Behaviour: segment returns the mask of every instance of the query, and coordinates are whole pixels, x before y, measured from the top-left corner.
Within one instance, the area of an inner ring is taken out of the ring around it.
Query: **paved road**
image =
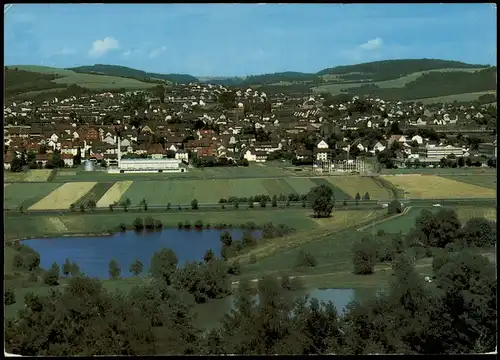
[[[488,198],[472,198],[468,199],[456,198],[449,198],[447,199],[401,199],[400,201],[407,206],[420,207],[425,207],[437,204],[444,206],[458,206],[462,205],[491,206],[497,207],[496,199]],[[336,208],[349,210],[354,209],[362,209],[379,208],[384,204],[390,203],[393,199],[386,199],[384,200],[361,200],[357,205],[355,200],[346,200],[344,206],[343,201],[336,200]],[[30,210],[24,209],[24,213],[49,215],[52,214],[56,215],[70,212],[70,209],[38,210]],[[198,204],[200,210],[222,210],[221,205],[217,203],[208,204]],[[184,211],[190,210],[193,211],[190,204],[177,205],[173,203],[170,211],[178,211],[179,207]],[[167,211],[165,205],[148,205],[148,211],[153,212]],[[302,208],[302,201],[290,202],[290,209],[297,209]],[[110,211],[108,207],[92,209],[92,213],[109,213]],[[19,209],[3,209],[8,215],[19,214]],[[128,212],[139,212],[143,209],[139,206],[129,206]],[[234,204],[223,204],[226,210],[234,210]],[[278,210],[285,210],[285,202],[278,202]],[[248,203],[239,203],[239,209],[248,209]],[[263,210],[258,203],[254,203],[254,210]],[[123,207],[119,206],[115,206],[114,211],[123,211]],[[266,209],[272,209],[271,205],[268,201]],[[80,212],[79,208],[74,212]]]

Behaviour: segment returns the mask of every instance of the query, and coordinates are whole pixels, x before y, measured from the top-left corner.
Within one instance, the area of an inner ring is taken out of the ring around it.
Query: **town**
[[[118,168],[118,152],[125,159],[177,159],[183,172],[191,166],[233,166],[277,160],[284,160],[321,170],[342,172],[346,169],[360,171],[353,166],[341,166],[358,158],[366,160],[384,158],[383,166],[396,168],[485,166],[494,167],[496,163],[496,143],[495,134],[496,108],[490,104],[449,104],[427,105],[416,103],[386,102],[382,99],[339,96],[299,95],[268,94],[251,89],[235,89],[207,84],[159,86],[150,92],[106,93],[62,99],[55,98],[38,103],[30,101],[6,103],[4,110],[4,168],[13,171],[22,171],[22,163],[32,169],[80,166],[84,161],[91,161],[101,169]],[[29,165],[13,159],[21,159],[23,153],[26,160],[31,153]],[[144,163],[137,162],[134,166],[139,169]]]

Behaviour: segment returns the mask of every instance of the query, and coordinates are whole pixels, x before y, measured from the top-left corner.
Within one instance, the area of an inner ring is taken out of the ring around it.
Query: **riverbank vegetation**
[[[496,336],[496,282],[494,265],[470,248],[448,249],[434,263],[433,284],[426,282],[416,271],[412,261],[408,256],[400,255],[391,264],[393,275],[388,289],[369,301],[351,303],[342,316],[332,303],[324,303],[303,297],[292,299],[286,295],[289,281],[268,276],[261,277],[257,283],[258,303],[252,296],[252,288],[248,282],[240,282],[233,308],[218,326],[208,331],[196,325],[195,304],[231,293],[228,263],[214,257],[204,262],[188,263],[178,268],[176,255],[170,249],[163,249],[153,255],[150,264],[152,279],[134,286],[129,292],[116,292],[104,289],[102,281],[81,275],[69,277],[65,286],[59,286],[44,294],[27,293],[24,299],[25,306],[19,310],[17,317],[6,321],[6,352],[28,356],[43,355],[87,355],[264,354],[358,354],[382,353],[429,354],[482,353],[494,350]],[[4,303],[19,302],[23,299],[13,299],[13,293],[9,292]]]

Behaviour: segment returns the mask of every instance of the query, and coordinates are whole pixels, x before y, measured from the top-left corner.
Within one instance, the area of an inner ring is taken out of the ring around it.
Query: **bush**
[[[184,228],[186,229],[190,229],[191,227],[191,225],[189,221],[187,219],[184,224]]]
[[[154,229],[155,227],[155,220],[151,217],[149,216],[145,218],[144,223],[144,227],[147,229]]]
[[[234,275],[239,275],[241,272],[241,267],[238,261],[236,261],[228,267],[228,273]]]
[[[203,228],[203,222],[201,220],[197,220],[195,223],[195,228],[199,229],[199,230]]]
[[[178,223],[178,228],[181,229],[185,226],[184,225],[180,220]]]
[[[355,274],[372,274],[376,263],[377,255],[376,243],[369,238],[363,238],[360,242],[356,242],[353,247],[352,252],[353,270]]]
[[[308,252],[301,250],[298,255],[296,261],[295,267],[301,268],[314,267],[317,265],[317,261],[314,257],[313,255]]]
[[[142,218],[138,217],[134,220],[133,225],[137,231],[143,230],[144,226],[144,223]]]
[[[124,223],[120,223],[119,226],[120,230],[124,232],[127,229],[125,224]]]
[[[16,303],[16,300],[14,291],[11,289],[7,289],[5,290],[4,299],[4,305],[11,305]]]
[[[162,224],[161,220],[155,220],[155,227],[156,229],[160,229],[163,228],[163,224]]]
[[[257,262],[257,256],[255,254],[251,254],[249,259],[249,263],[252,264],[256,264]]]
[[[402,207],[401,203],[397,200],[394,200],[390,202],[388,206],[388,213],[389,215],[398,214],[402,212]]]
[[[198,203],[197,199],[193,199],[191,203],[191,206],[193,210],[197,210],[198,208]]]

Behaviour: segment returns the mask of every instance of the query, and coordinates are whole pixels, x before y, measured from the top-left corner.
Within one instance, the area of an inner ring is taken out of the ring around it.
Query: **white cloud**
[[[167,48],[166,46],[162,46],[158,48],[153,50],[149,53],[149,57],[152,58],[159,56],[159,55],[167,50]]]
[[[102,40],[98,40],[94,41],[91,48],[89,52],[89,55],[93,57],[99,57],[112,50],[120,49],[119,48],[119,41],[112,37],[107,37]]]
[[[130,56],[132,52],[131,50],[128,50],[121,55],[125,56]]]
[[[381,48],[383,44],[383,40],[379,37],[372,39],[363,44],[358,47],[363,50],[370,51],[376,50]]]

